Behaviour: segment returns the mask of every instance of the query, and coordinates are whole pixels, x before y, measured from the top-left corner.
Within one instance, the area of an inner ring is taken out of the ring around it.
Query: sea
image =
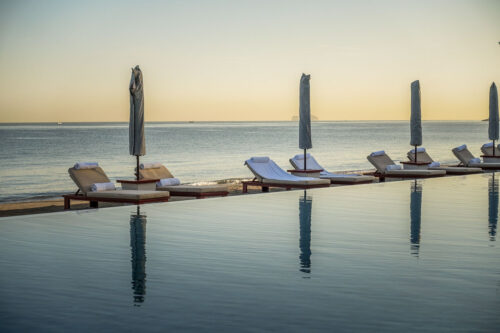
[[[53,199],[64,193],[76,191],[76,187],[68,175],[68,169],[78,162],[98,162],[111,179],[134,179],[135,156],[129,155],[128,138],[128,123],[30,123],[0,124],[0,202]],[[141,157],[141,162],[161,162],[183,183],[208,184],[222,180],[252,178],[252,174],[244,164],[245,160],[253,156],[268,156],[284,169],[291,169],[289,160],[293,155],[304,153],[298,146],[298,123],[292,121],[275,122],[150,122],[145,124],[146,155]],[[312,125],[312,138],[313,148],[308,150],[327,171],[368,170],[373,168],[365,157],[373,151],[385,150],[395,162],[407,160],[406,153],[411,149],[409,121],[314,121]],[[450,149],[466,143],[474,156],[480,156],[480,146],[488,141],[488,123],[483,121],[423,121],[423,145],[434,160],[444,163],[458,163]]]

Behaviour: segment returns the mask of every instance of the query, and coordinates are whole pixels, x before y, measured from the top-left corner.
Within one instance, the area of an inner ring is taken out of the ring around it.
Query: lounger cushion
[[[416,150],[417,153],[421,153],[426,152],[426,149],[423,147],[418,147]],[[410,150],[411,153],[415,153],[415,149],[416,148]]]
[[[371,182],[375,180],[375,177],[366,175],[355,175],[351,176],[347,174],[348,175],[340,175],[332,174],[332,176],[327,176],[329,175],[323,176],[323,175],[319,178],[324,179],[328,179],[333,184],[337,183],[338,184],[349,184],[358,183]]]
[[[158,198],[169,197],[169,192],[157,191],[152,191],[130,190],[116,190],[114,191],[88,192],[86,197],[93,198],[104,198],[121,199],[140,200]]]
[[[493,151],[493,147],[485,147],[484,144],[481,148],[482,153],[485,155],[489,156],[493,156]],[[500,156],[500,145],[498,145],[495,149],[495,154],[494,156]],[[491,142],[490,143],[491,145]]]
[[[417,152],[417,161],[420,162],[430,163],[434,162],[434,161],[426,151],[422,152]],[[412,150],[407,153],[407,155],[409,160],[413,162],[415,161],[415,155],[412,151],[414,150]]]
[[[106,183],[110,182],[110,180],[100,166],[96,168],[88,169],[78,169],[71,168],[67,170],[71,178],[82,192],[85,194],[91,191],[91,186],[95,183]]]
[[[191,185],[183,185],[167,186],[157,187],[157,190],[162,191],[178,192],[189,193],[199,193],[199,194],[215,192],[228,192],[228,186],[223,184],[218,184],[216,185],[205,185],[201,186]]]
[[[500,169],[500,163],[471,163],[467,165],[467,166],[471,168],[492,169]]]
[[[293,167],[298,170],[303,170],[304,168],[304,161],[306,160],[307,164],[307,169],[312,170],[324,170],[310,153],[306,153],[306,158],[305,160],[303,154],[298,154],[293,157],[289,160]]]
[[[167,168],[163,165],[161,165],[161,166],[157,168],[145,169],[140,169],[139,171],[139,175],[140,179],[159,179],[170,178],[174,178],[174,177]]]
[[[443,166],[439,166],[441,167],[429,167],[429,170],[442,170],[446,171],[447,174],[466,174],[479,173],[483,172],[481,168],[461,167]]]
[[[466,166],[471,166],[473,165],[468,165],[469,161],[474,158],[474,157],[470,151],[466,148],[459,149],[459,147],[452,149],[452,151],[462,164]]]
[[[272,184],[293,185],[328,185],[330,184],[330,180],[324,179],[310,179],[300,180],[302,179],[296,180],[288,180],[268,179],[262,179],[262,183],[267,184]],[[309,178],[307,177],[296,177],[299,178]]]
[[[445,175],[447,171],[441,170],[417,169],[414,169],[410,170],[394,170],[386,171],[384,174],[388,176],[401,176],[402,178],[416,176],[423,176],[421,177],[430,176],[434,176]]]
[[[384,155],[380,155],[374,156],[368,155],[367,158],[375,167],[379,173],[385,173],[385,169],[387,165],[391,165],[395,164],[393,160],[386,154],[382,154]]]

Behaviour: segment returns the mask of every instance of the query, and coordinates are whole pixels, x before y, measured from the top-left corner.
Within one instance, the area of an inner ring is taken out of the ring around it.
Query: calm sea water
[[[54,124],[30,124],[0,125],[0,201],[20,200],[31,197],[51,197],[76,189],[66,172],[76,161],[98,161],[111,179],[132,178],[136,158],[128,154],[128,123],[72,123],[59,126]],[[250,171],[242,165],[246,159],[252,156],[269,156],[285,169],[291,168],[287,159],[302,151],[298,149],[298,122],[211,122],[207,123],[148,123],[145,128],[147,153],[141,160],[163,163],[184,183],[205,182],[231,178],[251,177]],[[386,150],[394,160],[405,160],[406,153],[409,149],[409,123],[402,122],[316,122],[312,123],[313,147],[310,151],[322,165],[330,171],[370,169],[371,165],[366,161],[366,155],[375,150]],[[466,142],[474,154],[479,155],[479,147],[487,140],[487,122],[423,122],[424,145],[435,159],[442,162],[456,161],[450,149]]]
[[[143,205],[139,212],[132,206],[0,218],[0,332],[206,332],[499,332],[500,322],[500,247],[496,246],[499,202],[499,174],[485,174],[329,188],[301,191],[292,191]]]

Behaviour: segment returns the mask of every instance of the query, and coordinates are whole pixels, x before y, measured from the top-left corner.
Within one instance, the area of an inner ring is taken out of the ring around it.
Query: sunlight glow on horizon
[[[167,4],[160,1],[148,1],[140,5],[130,1],[93,1],[78,3],[59,1],[25,1],[0,4],[0,122],[39,122],[128,121],[130,68],[139,63],[144,75],[146,121],[228,121],[291,120],[298,112],[299,79],[303,72],[311,74],[311,112],[321,120],[408,120],[410,108],[410,82],[420,79],[422,94],[422,114],[424,120],[480,120],[488,117],[488,99],[491,82],[500,83],[500,20],[500,1],[378,1],[360,0],[347,3],[340,1],[172,1]]]

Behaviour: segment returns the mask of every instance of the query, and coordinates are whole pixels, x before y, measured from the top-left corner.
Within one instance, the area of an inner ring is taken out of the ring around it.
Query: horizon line
[[[145,123],[212,123],[235,122],[298,122],[298,120],[188,120],[170,121],[166,120],[164,121],[145,121]],[[58,121],[43,121],[45,122],[36,121],[32,122],[28,121],[2,122],[0,120],[0,124],[64,124],[87,123],[129,123],[129,121],[68,121],[64,122]],[[361,119],[356,120],[311,120],[311,122],[409,122],[409,119]],[[458,122],[479,121],[488,121],[487,117],[486,119],[442,119],[426,120],[422,119],[423,122],[435,122],[454,121]]]

